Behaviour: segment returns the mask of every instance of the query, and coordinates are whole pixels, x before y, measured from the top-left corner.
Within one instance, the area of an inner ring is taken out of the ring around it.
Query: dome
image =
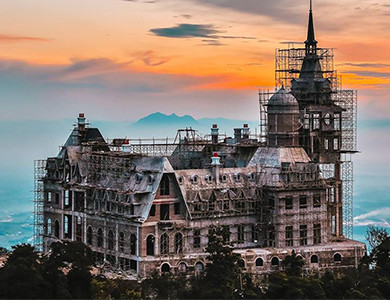
[[[291,105],[298,106],[298,103],[295,97],[290,93],[286,91],[284,87],[282,87],[279,91],[270,98],[268,105]]]

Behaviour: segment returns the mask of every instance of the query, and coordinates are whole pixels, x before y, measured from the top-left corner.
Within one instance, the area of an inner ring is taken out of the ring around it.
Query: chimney
[[[213,152],[212,160],[211,164],[212,168],[212,172],[214,177],[217,184],[219,184],[219,169],[221,164],[220,163],[220,158],[218,154],[218,152]]]
[[[235,128],[234,131],[234,135],[235,141],[236,143],[240,143],[242,139],[242,128]]]
[[[78,125],[78,130],[80,131],[84,131],[86,126],[86,119],[84,113],[79,113],[77,125]]]
[[[250,129],[248,125],[249,124],[243,124],[243,127],[242,131],[243,135],[242,137],[245,141],[245,139],[249,139]]]
[[[211,130],[212,143],[215,144],[219,143],[218,142],[219,134],[219,129],[217,124],[213,124]]]
[[[126,153],[130,153],[131,152],[129,140],[125,139],[123,142],[122,147],[122,152]]]

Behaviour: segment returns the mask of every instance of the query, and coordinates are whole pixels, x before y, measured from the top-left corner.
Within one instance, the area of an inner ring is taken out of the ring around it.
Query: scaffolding
[[[343,228],[344,236],[348,238],[353,238],[353,163],[350,155],[357,152],[357,91],[351,90],[343,90],[341,79],[334,68],[334,50],[331,48],[318,48],[317,53],[321,67],[322,76],[330,80],[332,91],[331,98],[336,106],[343,108],[341,124],[341,143],[339,152],[342,157],[341,162],[341,172],[340,176],[342,181],[343,197]],[[277,91],[283,86],[288,90],[291,90],[292,80],[300,77],[299,76],[306,53],[303,45],[296,47],[294,43],[290,43],[286,49],[275,49],[275,85]],[[267,111],[267,107],[269,100],[275,92],[265,91],[259,91],[260,117],[260,142],[267,142],[268,126]],[[335,178],[335,163],[320,165],[321,173],[324,179],[330,179]]]
[[[295,47],[296,44],[290,43],[286,49],[275,49],[275,85],[277,89],[281,88],[283,86],[287,89],[291,87],[291,80],[299,77],[302,65],[306,52],[305,47]],[[324,78],[330,79],[335,89],[338,85],[339,81],[336,70],[334,68],[334,50],[331,48],[318,48],[317,53],[320,62],[321,68]]]
[[[43,180],[46,174],[46,160],[35,160],[34,163],[34,213],[33,236],[33,243],[37,250],[42,251],[43,249],[43,244],[44,212],[44,184]]]

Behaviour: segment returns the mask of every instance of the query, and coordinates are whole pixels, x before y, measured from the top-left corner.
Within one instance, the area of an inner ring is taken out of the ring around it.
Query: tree
[[[231,299],[236,298],[241,290],[240,281],[240,276],[242,276],[240,267],[238,266],[238,262],[240,255],[233,253],[233,246],[228,242],[230,233],[227,227],[215,227],[210,232],[208,236],[209,240],[206,250],[209,254],[207,258],[209,261],[206,268],[204,279],[204,283],[202,297],[212,299],[210,298]]]
[[[366,240],[367,240],[371,250],[372,249],[376,248],[387,236],[388,238],[388,234],[386,230],[387,229],[377,227],[370,225],[367,227],[366,236]]]
[[[287,255],[283,261],[282,263],[285,269],[286,274],[289,276],[295,276],[297,277],[302,275],[303,265],[304,267],[305,263],[302,257],[296,255],[295,250],[293,250],[291,255]]]
[[[34,247],[28,244],[22,244],[17,246],[12,247],[13,250],[9,256],[4,266],[0,270],[0,298],[25,299],[50,298],[49,288],[50,288],[49,284],[46,282],[41,274],[41,260]]]

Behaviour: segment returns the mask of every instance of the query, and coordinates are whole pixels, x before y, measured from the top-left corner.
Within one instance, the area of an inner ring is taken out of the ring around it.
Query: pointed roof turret
[[[306,54],[316,54],[317,46],[317,42],[315,39],[314,23],[313,19],[312,4],[312,0],[310,0],[310,4],[309,17],[308,25],[307,40],[305,41],[306,49]]]

